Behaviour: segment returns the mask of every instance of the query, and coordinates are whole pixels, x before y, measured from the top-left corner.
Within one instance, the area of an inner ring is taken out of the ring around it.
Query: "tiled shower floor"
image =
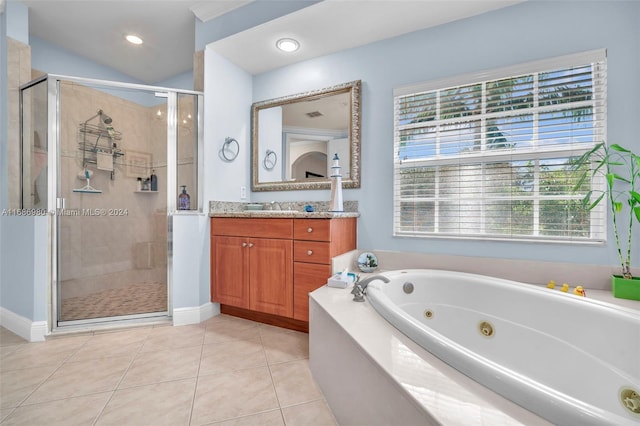
[[[66,321],[107,317],[167,311],[167,284],[155,283],[135,283],[119,288],[110,289],[88,295],[63,299],[61,309],[61,320]]]
[[[308,364],[308,335],[224,315],[220,315],[200,324],[179,327],[161,326],[52,338],[43,343],[29,343],[0,327],[0,425],[172,425],[335,425],[335,420],[310,372]]]

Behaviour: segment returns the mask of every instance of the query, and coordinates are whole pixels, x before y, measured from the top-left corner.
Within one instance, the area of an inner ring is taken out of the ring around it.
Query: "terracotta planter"
[[[618,298],[634,300],[640,300],[640,277],[635,277],[632,279],[626,279],[621,276],[615,275],[612,278],[612,292],[614,297]]]

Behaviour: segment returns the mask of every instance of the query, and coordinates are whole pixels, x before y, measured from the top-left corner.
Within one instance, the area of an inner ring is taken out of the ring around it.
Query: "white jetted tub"
[[[640,315],[637,311],[590,299],[575,295],[501,279],[471,274],[434,270],[405,270],[382,273],[391,282],[371,281],[367,289],[367,300],[384,318],[414,341],[439,358],[476,381],[555,424],[564,425],[640,425]]]

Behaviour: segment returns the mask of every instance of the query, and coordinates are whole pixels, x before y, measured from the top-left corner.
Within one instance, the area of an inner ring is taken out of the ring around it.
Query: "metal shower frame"
[[[204,96],[203,92],[163,87],[53,74],[46,74],[25,84],[20,87],[20,99],[22,104],[22,94],[24,90],[46,81],[47,87],[47,185],[47,204],[49,211],[49,233],[50,237],[49,250],[49,286],[48,313],[49,331],[53,333],[60,328],[70,331],[74,326],[58,326],[58,275],[59,271],[58,258],[58,220],[57,209],[64,209],[64,199],[58,197],[57,191],[61,184],[59,175],[60,165],[60,81],[66,81],[96,87],[104,87],[154,92],[159,97],[166,97],[167,113],[167,236],[167,317],[172,316],[173,265],[173,216],[182,214],[177,209],[176,195],[172,189],[177,188],[178,98],[180,94],[193,95],[197,96],[197,164],[198,170],[197,175],[198,213],[203,211],[203,190],[202,186],[204,165],[203,154],[204,150],[203,121]],[[136,321],[144,317],[157,316],[143,314],[117,318],[124,320]],[[88,323],[105,321],[103,319],[82,321],[85,329]],[[188,214],[194,211],[182,212]]]

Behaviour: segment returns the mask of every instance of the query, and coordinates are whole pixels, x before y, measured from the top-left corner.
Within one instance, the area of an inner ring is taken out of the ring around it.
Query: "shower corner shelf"
[[[135,190],[134,193],[152,193],[156,194],[160,192],[156,190],[157,191],[145,190]]]

